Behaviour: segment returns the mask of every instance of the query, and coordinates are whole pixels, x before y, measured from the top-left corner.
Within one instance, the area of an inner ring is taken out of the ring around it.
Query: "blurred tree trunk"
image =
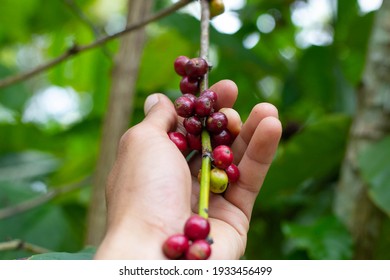
[[[133,111],[133,103],[135,95],[135,87],[138,74],[139,65],[145,39],[145,30],[141,29],[122,37],[119,51],[115,59],[114,66],[112,73],[112,83],[110,93],[109,103],[103,126],[100,154],[94,176],[92,193],[88,218],[87,238],[86,243],[90,245],[98,245],[101,241],[105,232],[106,218],[105,187],[108,175],[115,160],[119,139],[128,128],[130,117]],[[152,6],[153,0],[147,0],[139,1],[137,0],[128,0],[128,15],[127,20],[128,24],[138,22],[149,14]]]
[[[380,234],[383,214],[373,203],[368,195],[367,186],[361,176],[358,165],[358,156],[361,151],[380,140],[390,131],[390,1],[383,1],[383,5],[377,13],[369,46],[367,61],[361,86],[358,92],[358,108],[351,128],[350,137],[341,173],[341,177],[336,194],[335,207],[336,212],[347,226],[353,236],[355,247],[355,259],[372,259],[374,255],[375,242]]]

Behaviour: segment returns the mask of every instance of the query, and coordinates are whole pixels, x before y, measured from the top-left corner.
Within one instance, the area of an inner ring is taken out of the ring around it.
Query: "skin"
[[[195,157],[188,164],[184,156],[168,138],[167,132],[182,129],[182,118],[177,117],[172,103],[164,94],[152,94],[147,99],[144,106],[146,116],[144,120],[127,131],[123,136],[119,144],[117,159],[109,177],[106,192],[108,220],[106,234],[95,255],[95,259],[165,259],[161,249],[164,241],[170,235],[183,232],[183,227],[186,221],[192,214],[197,212],[197,199],[199,188],[197,177],[200,165],[200,156]],[[230,185],[224,195],[210,195],[209,216],[211,227],[210,235],[213,239],[211,259],[239,259],[245,251],[252,209],[274,156],[279,142],[282,130],[277,110],[272,104],[260,103],[253,108],[247,120],[242,125],[232,147],[235,160],[241,173],[239,181]],[[237,98],[238,90],[233,81],[223,80],[209,88],[218,94],[218,108],[232,108]],[[238,114],[230,113],[227,119],[241,125],[241,121]]]

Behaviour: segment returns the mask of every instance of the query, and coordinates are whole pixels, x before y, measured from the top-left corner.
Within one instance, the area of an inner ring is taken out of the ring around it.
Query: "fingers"
[[[248,219],[250,218],[253,206],[259,191],[275,154],[281,135],[282,129],[280,121],[275,116],[268,116],[261,120],[256,127],[246,149],[238,166],[240,171],[240,177],[238,182],[229,186],[225,194],[225,198],[244,212]],[[247,127],[248,130],[254,128]]]
[[[172,103],[167,96],[157,93],[149,96],[147,98],[144,105],[144,111],[146,116],[143,122],[145,124],[149,124],[167,132],[171,131],[176,127],[177,123],[177,116],[174,107]]]
[[[210,90],[216,92],[218,96],[217,101],[217,106],[216,104],[217,109],[224,108],[232,108],[237,98],[238,93],[238,89],[236,84],[233,81],[229,80],[221,80],[210,87]]]
[[[234,159],[236,164],[239,163],[246,150],[248,145],[252,138],[254,133],[258,126],[261,121],[265,118],[270,116],[278,118],[278,111],[276,107],[271,104],[267,103],[260,103],[255,106],[252,110],[247,120],[243,125],[239,134],[236,138],[232,145],[232,149],[234,153]]]

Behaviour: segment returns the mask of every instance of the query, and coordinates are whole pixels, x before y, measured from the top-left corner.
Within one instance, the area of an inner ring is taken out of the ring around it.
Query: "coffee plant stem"
[[[208,217],[209,196],[210,190],[210,181],[211,159],[211,154],[212,150],[210,137],[209,133],[204,129],[201,136],[202,146],[202,154],[201,177],[200,182],[199,203],[199,207],[198,214],[203,217],[207,219]]]
[[[211,160],[210,156],[212,151],[210,136],[206,129],[204,129],[201,136],[202,146],[202,155],[201,178],[200,182],[199,205],[199,215],[207,219],[208,217],[209,196],[210,190],[210,180]],[[210,15],[209,2],[206,0],[200,0],[201,8],[201,24],[200,53],[200,57],[208,61],[209,43],[209,33]],[[208,88],[208,71],[204,76],[203,80],[200,86],[200,90],[202,91]]]
[[[202,0],[200,1],[201,7],[201,22],[200,49],[200,57],[204,59],[210,64],[208,60],[209,46],[209,33],[210,17],[210,13],[209,2],[206,0]],[[208,73],[206,73],[201,84],[201,91],[202,91],[208,88]]]

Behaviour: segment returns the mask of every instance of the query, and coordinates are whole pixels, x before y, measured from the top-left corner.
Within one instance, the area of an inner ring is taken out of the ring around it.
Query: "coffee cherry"
[[[213,104],[214,106],[212,99],[206,96],[199,96],[195,102],[195,114],[200,117],[205,117],[211,114],[213,110]]]
[[[202,77],[207,73],[208,69],[208,64],[206,60],[202,58],[191,58],[185,65],[185,69],[186,75],[192,78],[198,78]]]
[[[240,172],[238,168],[235,164],[232,163],[232,164],[228,166],[225,170],[226,173],[228,177],[228,179],[230,183],[234,183],[238,181],[240,174]]]
[[[181,76],[186,76],[185,66],[186,64],[189,60],[189,58],[185,56],[178,56],[174,62],[174,69],[177,74]]]
[[[194,94],[188,93],[184,93],[182,96],[189,98],[191,101],[195,103],[195,102],[197,98]]]
[[[210,3],[210,18],[212,18],[221,14],[225,11],[225,9],[224,4],[222,0],[211,0]]]
[[[176,234],[167,238],[163,245],[162,249],[165,256],[170,259],[179,259],[188,250],[189,246],[189,239],[183,234]]]
[[[186,138],[182,133],[178,132],[169,132],[168,135],[170,139],[177,147],[180,151],[184,152],[187,148],[188,147]]]
[[[194,240],[205,239],[208,235],[210,231],[210,225],[207,219],[204,218],[198,215],[192,215],[186,222],[184,228],[184,233],[190,240]]]
[[[211,139],[212,147],[214,148],[220,145],[225,145],[229,146],[232,144],[233,140],[233,138],[231,134],[228,130],[222,130],[220,133],[211,135]]]
[[[209,89],[207,89],[205,90],[202,92],[201,92],[200,96],[207,96],[211,98],[213,101],[215,105],[218,99],[218,95],[216,94],[217,93]]]
[[[188,76],[185,76],[181,79],[180,84],[180,89],[182,93],[184,93],[197,94],[199,91],[199,81],[190,79]]]
[[[210,172],[210,191],[214,193],[223,193],[226,189],[228,185],[228,177],[227,173],[223,170],[218,168],[212,168]]]
[[[211,254],[211,247],[209,243],[205,240],[201,239],[202,240],[197,240],[192,243],[186,252],[185,256],[187,260],[205,260],[209,258]]]
[[[191,116],[185,119],[184,118],[183,124],[187,132],[196,135],[201,134],[202,130],[202,122],[200,118],[196,116]]]
[[[225,145],[218,145],[212,152],[212,156],[213,162],[215,166],[222,169],[226,169],[229,165],[231,165],[233,161],[233,153],[230,147]]]
[[[178,115],[185,118],[192,116],[194,112],[195,106],[194,102],[190,101],[192,100],[188,98],[183,96],[181,96],[177,98],[174,103],[175,108]]]
[[[200,134],[194,135],[196,134],[187,133],[186,138],[187,138],[187,142],[188,146],[190,149],[191,150],[201,151],[202,149],[201,136]]]
[[[209,132],[214,133],[219,133],[223,130],[227,128],[228,122],[226,115],[220,112],[213,112],[207,119],[206,124],[206,128]]]

